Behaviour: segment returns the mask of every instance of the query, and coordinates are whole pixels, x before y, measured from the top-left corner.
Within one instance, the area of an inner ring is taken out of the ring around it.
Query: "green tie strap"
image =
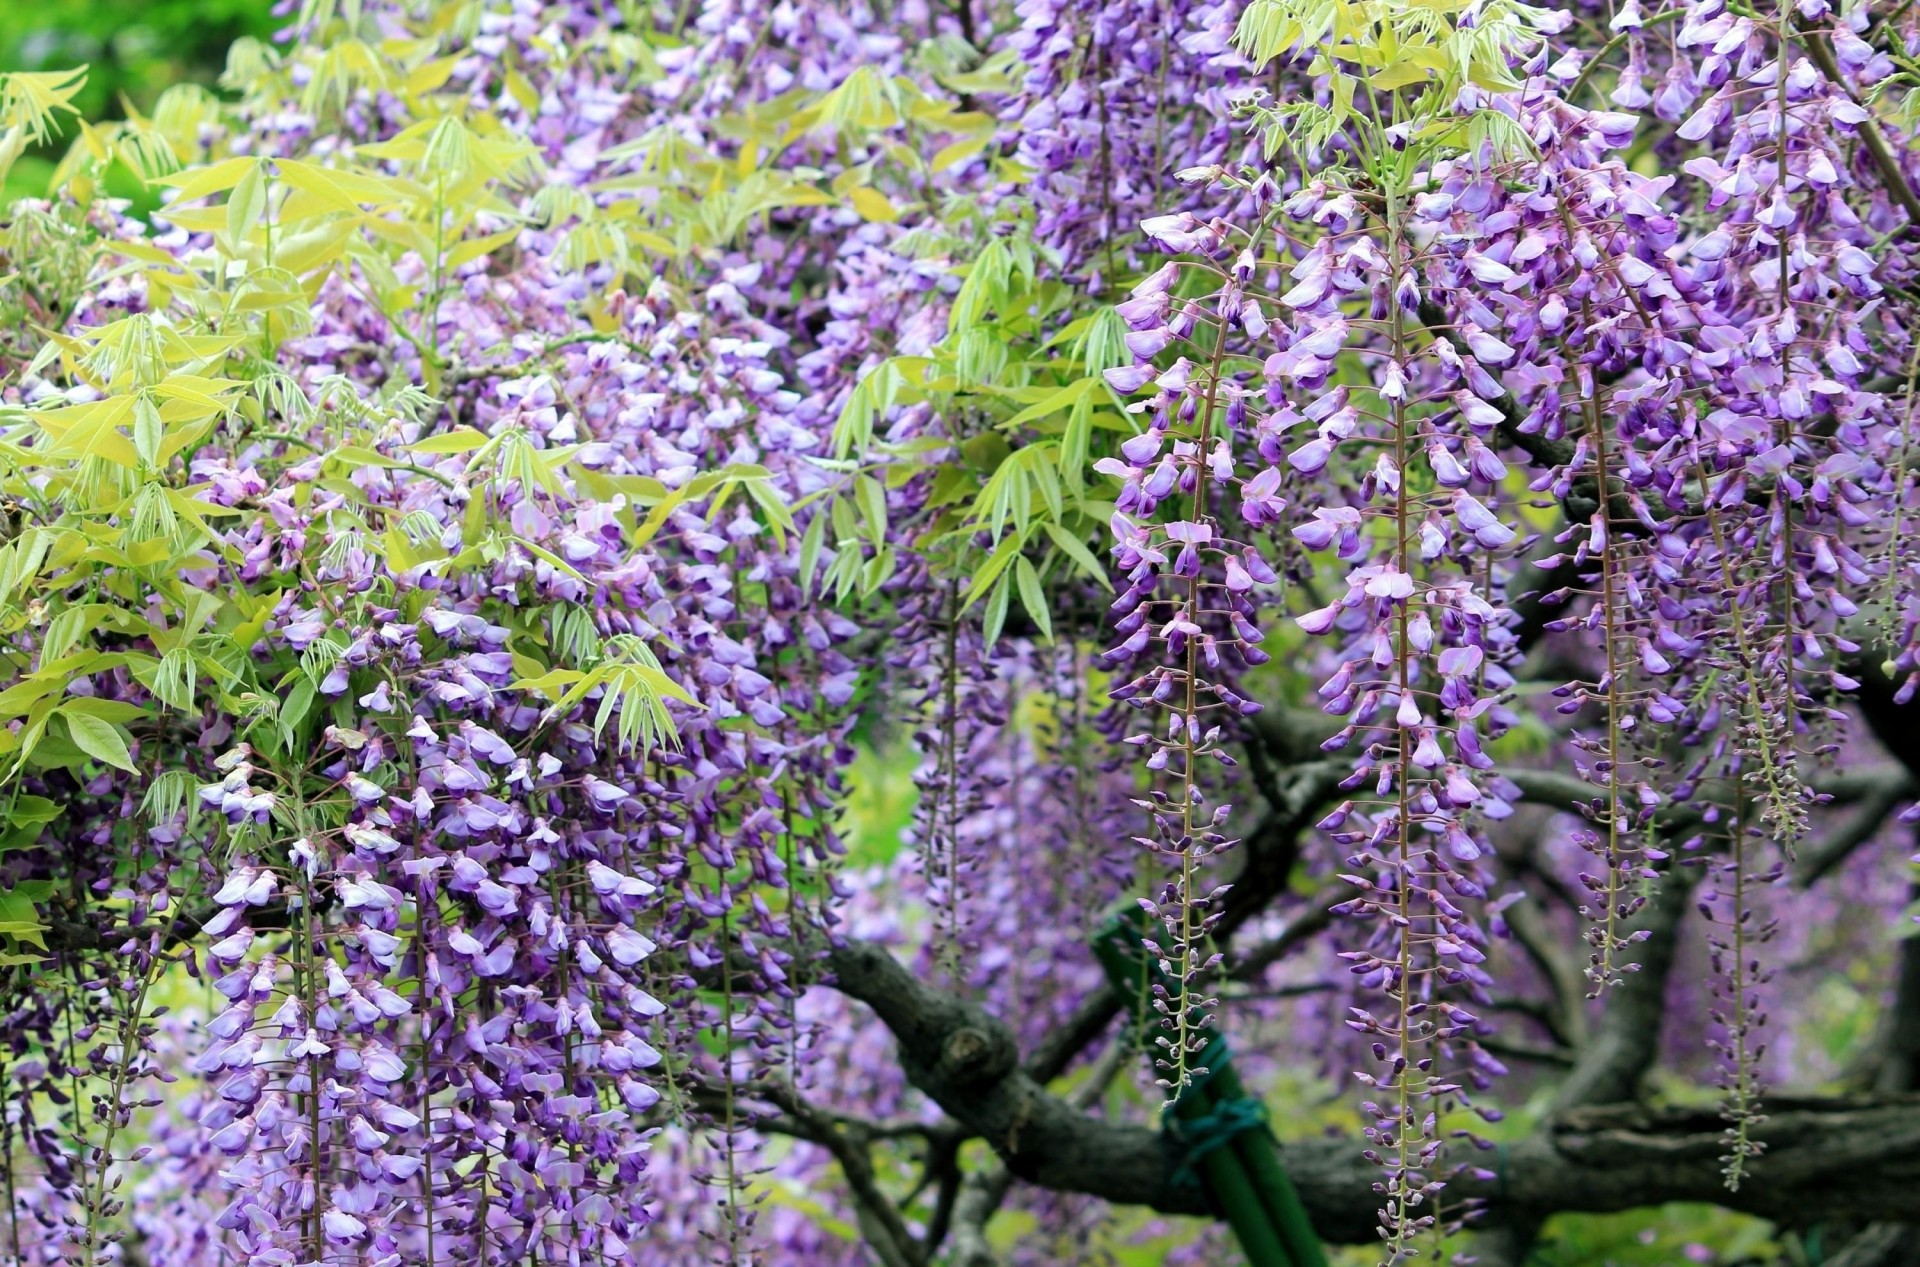
[[[1165,1128],[1185,1147],[1173,1177],[1175,1184],[1185,1187],[1199,1186],[1201,1182],[1197,1167],[1204,1158],[1221,1148],[1230,1147],[1241,1133],[1265,1127],[1267,1123],[1266,1107],[1259,1101],[1245,1095],[1227,1099],[1213,1097],[1212,1107],[1193,1116],[1168,1115]],[[1192,1095],[1195,1088],[1211,1080],[1232,1057],[1223,1038],[1215,1035],[1196,1063],[1210,1072],[1194,1077],[1186,1093]]]

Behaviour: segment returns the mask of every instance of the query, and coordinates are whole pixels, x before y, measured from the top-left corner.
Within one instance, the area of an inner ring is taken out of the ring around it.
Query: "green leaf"
[[[871,598],[895,572],[896,560],[893,548],[883,545],[875,555],[868,559],[861,572],[861,598]]]
[[[15,825],[35,824],[40,825],[53,821],[64,813],[64,807],[48,798],[24,793],[16,796],[6,816],[8,822]]]
[[[1081,539],[1057,524],[1047,523],[1042,526],[1056,547],[1079,567],[1086,575],[1096,580],[1111,593],[1113,587],[1105,569],[1097,558]]]
[[[184,170],[159,179],[158,184],[176,186],[176,203],[191,202],[209,195],[231,189],[250,171],[257,170],[259,160],[250,156],[227,159],[206,167]]]
[[[773,530],[777,548],[784,552],[788,534],[795,530],[796,525],[791,510],[783,498],[782,492],[765,479],[743,480],[743,485],[748,493],[765,514],[769,525]]]
[[[24,894],[16,891],[0,893],[0,933],[46,950],[44,935],[46,927],[32,903]]]
[[[332,450],[327,455],[327,460],[341,462],[351,466],[372,466],[393,469],[407,467],[406,463],[365,447],[348,445]]]
[[[276,160],[277,172],[284,183],[307,194],[329,210],[354,214],[360,211],[360,202],[380,202],[383,191],[367,177],[333,171],[311,164],[282,157]]]
[[[461,242],[447,252],[446,268],[454,269],[481,257],[511,242],[521,232],[518,226],[506,230]]]
[[[1002,577],[989,598],[984,609],[984,635],[988,649],[997,645],[1007,614],[1012,587],[1008,582],[1008,578]]]
[[[1089,466],[1093,408],[1091,396],[1076,400],[1070,412],[1067,425],[1062,435],[1060,445],[1060,470],[1077,500],[1084,492],[1086,472]]]
[[[315,688],[310,678],[303,675],[287,694],[279,718],[282,736],[287,749],[291,754],[296,748],[296,730],[307,717],[315,698]]]
[[[151,467],[158,467],[161,462],[160,451],[164,433],[164,427],[159,410],[150,398],[143,394],[136,400],[133,411],[132,437],[135,450],[142,462]]]
[[[183,712],[191,710],[194,690],[197,680],[197,665],[192,652],[185,647],[175,647],[162,656],[148,684],[150,689],[162,702],[175,709]]]
[[[834,498],[828,505],[828,510],[837,543],[843,547],[857,540],[858,536],[858,526],[849,500],[844,498]]]
[[[961,610],[965,611],[987,594],[988,587],[992,586],[1019,553],[1023,543],[1016,534],[1003,538],[992,555],[974,574],[965,593]]]
[[[70,704],[60,709],[73,742],[84,752],[105,764],[130,772],[136,771],[130,756],[128,744],[116,726],[84,711],[75,711]]]
[[[1395,88],[1426,82],[1431,76],[1427,68],[1408,62],[1400,62],[1386,67],[1368,77],[1369,84],[1375,91],[1390,92]]]
[[[1039,628],[1044,640],[1052,641],[1052,633],[1050,617],[1037,572],[1030,560],[1023,554],[1015,561],[1014,574],[1020,593],[1022,603]]]
[[[84,633],[91,632],[103,610],[105,605],[78,603],[59,612],[49,621],[41,649],[43,657],[48,660],[57,660],[65,656],[76,644]]]
[[[654,505],[647,516],[637,524],[632,540],[636,546],[643,546],[654,537],[665,523],[669,515],[685,502],[687,496],[685,487],[672,492]]]
[[[1104,382],[1099,375],[1078,379],[1050,393],[1045,397],[1007,420],[1003,425],[1008,428],[1023,426],[1059,411],[1073,406]]]
[[[147,710],[139,706],[122,701],[88,697],[72,697],[61,706],[61,711],[70,717],[76,714],[82,714],[110,723],[122,724],[148,716]]]
[[[541,676],[516,680],[509,684],[509,690],[538,692],[556,700],[563,696],[565,689],[587,678],[588,674],[578,669],[566,668],[553,668]]]
[[[798,562],[798,579],[804,593],[811,593],[815,579],[820,555],[824,546],[825,530],[829,515],[823,508],[814,514],[802,538]]]
[[[973,469],[984,475],[992,475],[1013,453],[1012,447],[1005,438],[996,432],[985,432],[968,439],[960,446],[962,455]]]
[[[855,493],[872,541],[878,544],[885,540],[888,518],[885,491],[879,481],[870,476],[861,475],[856,482]]]
[[[847,196],[852,207],[863,219],[871,222],[892,223],[899,220],[899,211],[884,194],[877,190],[862,186],[849,190]]]

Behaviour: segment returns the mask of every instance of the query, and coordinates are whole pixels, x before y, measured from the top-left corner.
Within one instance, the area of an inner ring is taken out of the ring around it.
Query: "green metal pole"
[[[1294,1187],[1281,1167],[1272,1134],[1263,1127],[1240,1130],[1226,1146],[1215,1147],[1196,1160],[1194,1167],[1234,1232],[1253,1267],[1326,1267],[1325,1253]],[[1138,942],[1145,920],[1137,910],[1126,910],[1109,922],[1094,939],[1094,949],[1114,989],[1122,994],[1137,1027],[1146,1025],[1151,986],[1161,975]],[[1188,1087],[1169,1111],[1182,1122],[1196,1122],[1213,1114],[1219,1106],[1248,1098],[1222,1043],[1214,1067],[1204,1079]]]
[[[1296,1267],[1326,1267],[1326,1255],[1298,1194],[1279,1161],[1276,1143],[1269,1129],[1263,1128],[1239,1133],[1232,1143],[1269,1215],[1289,1260]],[[1234,1098],[1244,1094],[1236,1072],[1228,1064],[1212,1078],[1222,1098]]]
[[[1219,1147],[1200,1158],[1195,1168],[1235,1235],[1251,1267],[1298,1267],[1287,1252],[1243,1159],[1230,1147]],[[1193,1118],[1211,1112],[1214,1106],[1205,1094],[1183,1095],[1170,1111],[1179,1116]]]

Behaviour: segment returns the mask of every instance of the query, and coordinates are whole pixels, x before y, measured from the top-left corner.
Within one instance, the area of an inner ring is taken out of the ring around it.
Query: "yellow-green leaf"
[[[184,170],[161,178],[157,183],[174,186],[176,190],[175,203],[186,203],[234,188],[248,172],[257,169],[260,160],[250,156],[227,159],[203,168]]]
[[[899,212],[885,195],[871,187],[863,186],[851,190],[846,196],[856,212],[864,219],[871,222],[894,223],[899,219]]]
[[[425,437],[406,446],[412,452],[422,454],[452,454],[472,451],[486,445],[490,437],[472,427],[460,427],[449,431]]]
[[[237,247],[256,224],[264,218],[267,208],[269,190],[267,177],[262,165],[256,163],[246,170],[230,192],[226,209],[226,228],[231,240]]]

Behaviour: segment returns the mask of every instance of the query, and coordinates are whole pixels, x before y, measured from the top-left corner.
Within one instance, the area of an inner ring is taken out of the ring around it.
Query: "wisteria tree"
[[[706,1262],[904,1267],[1229,1261],[1225,1200],[1200,1162],[1264,1112],[1314,1236],[1342,1261],[1911,1263],[1920,1255],[1920,942],[1910,940],[1920,777],[1920,431],[1920,9],[1891,2],[1388,0],[305,0],[272,44],[238,43],[217,91],[185,86],[111,124],[74,117],[79,74],[0,76],[0,164],[60,137],[72,142],[46,199],[13,205],[0,228],[0,1087],[1,1263],[417,1267]],[[1172,1111],[1221,1082],[1228,1049],[1253,1104],[1195,1126]]]

